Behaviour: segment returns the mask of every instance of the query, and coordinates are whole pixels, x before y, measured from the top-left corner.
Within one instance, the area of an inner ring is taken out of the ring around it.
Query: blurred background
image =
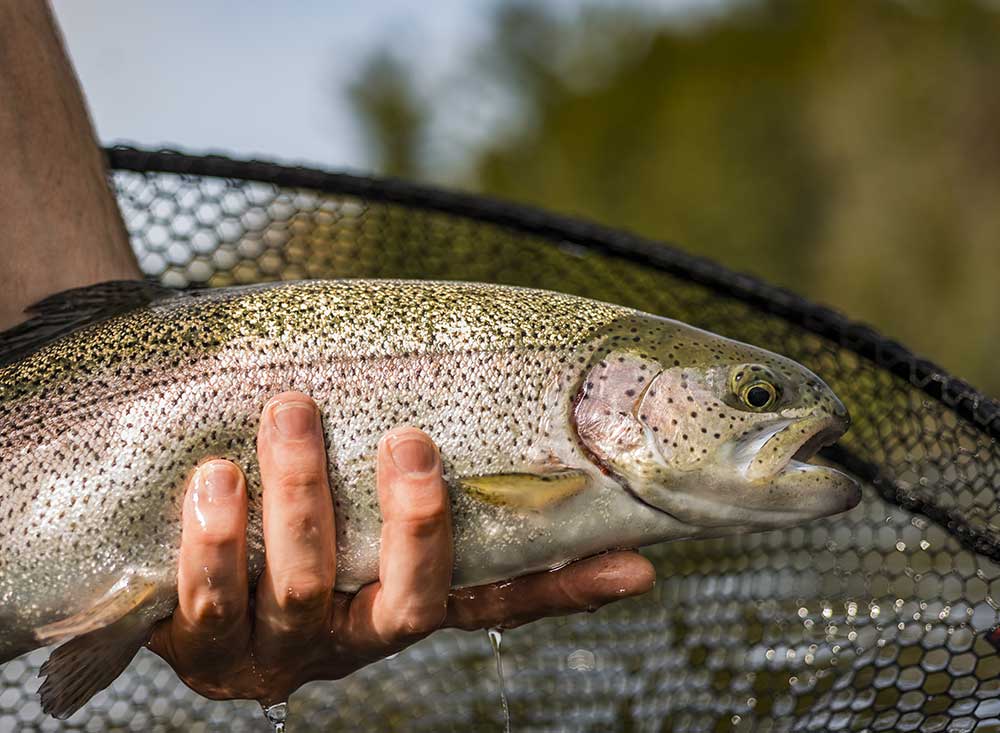
[[[1000,395],[1000,3],[995,0],[653,0],[523,3],[444,0],[429,4],[399,0],[378,3],[300,2],[281,5],[180,1],[168,5],[117,0],[96,5],[55,0],[55,7],[103,143],[126,142],[395,175],[514,199],[635,231],[765,278],[866,322],[994,396]]]

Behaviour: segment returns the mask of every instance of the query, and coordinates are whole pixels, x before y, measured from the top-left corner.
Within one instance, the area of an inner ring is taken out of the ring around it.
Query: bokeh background
[[[877,328],[993,395],[1000,394],[1000,60],[1000,4],[993,0],[633,0],[626,2],[433,2],[247,4],[106,2],[98,6],[57,0],[55,6],[102,139],[260,157],[403,176],[516,199],[663,239],[826,303]]]
[[[507,197],[637,231],[764,277],[861,318],[997,395],[997,288],[998,66],[998,6],[981,0],[882,0],[569,3],[434,2],[244,4],[107,2],[88,5],[59,1],[55,3],[104,143],[121,141],[384,173]],[[113,184],[144,270],[169,284],[239,282],[322,273],[485,279],[554,288],[644,307],[790,354],[821,373],[852,408],[856,424],[841,445],[871,480],[853,512],[789,530],[660,545],[646,551],[660,574],[654,592],[594,614],[547,620],[505,634],[505,664],[516,731],[909,731],[958,733],[1000,731],[1000,656],[987,631],[1000,621],[1000,447],[984,401],[978,417],[961,417],[946,394],[940,401],[909,358],[879,344],[859,358],[856,329],[811,308],[803,326],[693,277],[584,246],[578,231],[497,225],[454,211],[379,197],[388,189],[315,191],[256,183],[250,170],[178,175],[123,164],[132,153],[117,149]],[[294,729],[499,730],[495,665],[483,633],[442,632],[337,684],[311,684],[292,700]],[[164,664],[146,652],[105,692],[63,725],[44,717],[34,695],[43,649],[0,669],[0,731],[252,731],[264,726],[254,703],[213,703],[188,692]],[[783,300],[759,283],[743,284],[769,301]]]

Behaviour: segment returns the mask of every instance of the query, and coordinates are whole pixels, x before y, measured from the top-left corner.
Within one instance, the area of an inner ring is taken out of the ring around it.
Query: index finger
[[[156,627],[151,646],[157,653],[168,658],[181,673],[207,669],[216,670],[238,663],[241,659],[238,652],[246,648],[250,633],[246,552],[247,497],[243,473],[229,461],[215,460],[197,467],[185,497],[183,512],[183,528],[178,570],[178,606],[169,622]]]

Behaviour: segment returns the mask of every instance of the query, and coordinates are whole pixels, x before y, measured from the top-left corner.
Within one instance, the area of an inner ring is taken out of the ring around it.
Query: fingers
[[[312,642],[311,633],[328,632],[336,565],[336,545],[333,507],[327,474],[327,461],[319,412],[312,400],[302,393],[289,392],[277,396],[265,407],[258,436],[258,452],[263,490],[263,523],[266,552],[266,566],[258,587],[256,608],[257,624],[255,630],[258,648],[287,648],[288,644],[308,644]]]
[[[654,584],[655,572],[648,560],[633,552],[614,552],[580,561],[559,570],[526,576],[507,583],[460,590],[454,593],[449,603],[446,626],[470,630],[500,626],[508,628],[546,617],[564,615],[597,608],[613,601],[647,592]]]
[[[378,492],[383,521],[381,536],[379,583],[362,591],[351,608],[352,617],[359,618],[362,625],[370,624],[370,632],[377,640],[390,645],[404,645],[435,630],[444,621],[453,562],[450,508],[438,451],[428,436],[413,427],[389,431],[379,444],[377,470]]]
[[[153,648],[160,653],[171,652],[174,661],[190,670],[201,668],[217,669],[233,657],[233,648],[246,648],[249,637],[246,543],[247,501],[245,482],[241,471],[229,461],[215,460],[204,464],[197,469],[189,485],[183,508],[182,539],[178,571],[179,604],[167,629],[170,638],[154,640]]]

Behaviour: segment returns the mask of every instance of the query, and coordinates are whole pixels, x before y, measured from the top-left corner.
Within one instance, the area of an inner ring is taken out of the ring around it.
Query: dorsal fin
[[[176,296],[180,291],[167,288],[152,280],[116,280],[68,290],[49,296],[25,309],[25,313],[31,316],[28,320],[0,333],[0,366],[5,366],[26,357],[48,343],[84,327],[133,310],[160,299]]]

